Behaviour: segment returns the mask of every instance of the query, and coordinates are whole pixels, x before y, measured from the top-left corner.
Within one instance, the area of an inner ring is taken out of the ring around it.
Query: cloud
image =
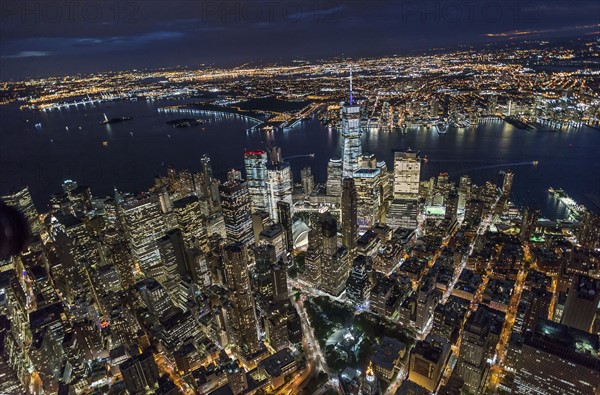
[[[158,32],[153,32],[136,35],[126,36],[116,36],[101,38],[83,38],[65,39],[71,41],[74,45],[83,46],[110,46],[114,47],[123,46],[134,46],[146,44],[151,42],[155,42],[178,39],[184,36],[184,33],[175,31],[156,31]]]
[[[591,25],[572,26],[555,29],[549,29],[527,30],[515,30],[506,32],[496,33],[488,33],[484,36],[491,37],[514,38],[514,37],[532,35],[548,33],[565,32],[578,30],[582,30],[597,29],[600,25],[600,24],[595,24]]]
[[[142,48],[150,43],[165,42],[175,41],[185,36],[185,33],[174,31],[157,31],[152,32],[126,36],[96,37],[54,37],[32,38],[8,41],[2,48],[0,58],[5,59],[14,59],[49,56],[50,55],[61,55],[77,53],[82,54],[102,52],[130,50],[137,48]]]
[[[21,51],[17,53],[10,55],[5,55],[1,56],[2,59],[23,58],[40,57],[49,56],[51,52],[43,51]]]

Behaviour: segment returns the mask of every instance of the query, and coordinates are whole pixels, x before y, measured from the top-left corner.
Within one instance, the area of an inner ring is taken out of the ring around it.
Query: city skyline
[[[44,77],[0,80],[0,393],[10,395],[409,395],[597,395],[600,391],[600,81],[600,44],[597,2],[533,2],[367,1],[291,1],[106,2],[58,3],[9,0],[1,3],[0,77],[44,73]],[[115,20],[100,20],[105,6]]]
[[[491,43],[501,44],[517,40],[570,39],[583,36],[598,35],[597,19],[600,9],[595,1],[580,0],[573,3],[532,1],[526,2],[462,2],[444,1],[420,2],[354,1],[350,3],[339,1],[259,1],[243,2],[238,0],[189,2],[185,1],[173,2],[167,11],[157,2],[140,2],[136,1],[107,3],[88,0],[76,3],[60,2],[49,4],[39,1],[3,1],[1,12],[3,27],[0,37],[0,54],[3,64],[0,79],[6,79],[123,70],[184,66],[194,67],[203,64],[229,66],[251,63],[272,62],[339,57],[383,56],[473,45],[477,47]],[[290,42],[298,43],[300,47],[290,46]]]

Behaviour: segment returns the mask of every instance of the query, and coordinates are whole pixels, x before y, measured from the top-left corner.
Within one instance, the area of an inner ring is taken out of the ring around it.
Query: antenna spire
[[[349,86],[349,101],[350,105],[353,105],[353,94],[352,75],[352,66],[350,63],[350,67]]]

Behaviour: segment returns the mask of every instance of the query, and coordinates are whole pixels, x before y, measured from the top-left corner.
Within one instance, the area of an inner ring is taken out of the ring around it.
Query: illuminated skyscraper
[[[314,188],[314,177],[312,173],[312,171],[310,167],[306,167],[301,170],[301,180],[303,191],[305,195],[309,195],[313,192]]]
[[[234,182],[229,181],[219,186],[221,204],[224,219],[227,238],[233,242],[240,242],[246,244],[254,244],[254,235],[252,225],[251,208],[250,197],[246,183]]]
[[[342,191],[342,160],[335,158],[329,160],[327,168],[327,173],[326,192],[327,196],[336,197],[340,198]]]
[[[357,193],[357,220],[359,231],[364,232],[381,221],[381,212],[383,200],[381,173],[379,168],[373,169],[360,169],[355,172],[353,177]]]
[[[88,268],[98,261],[99,257],[96,243],[89,229],[84,222],[70,214],[64,215],[57,213],[52,219],[52,239],[56,242],[58,255],[64,270],[67,289],[63,291],[71,301],[78,296],[89,290],[90,285],[88,274]]]
[[[581,246],[587,249],[595,249],[600,248],[600,216],[590,211],[586,211],[583,216],[577,237],[578,237],[578,241]]]
[[[234,168],[231,168],[227,173],[227,181],[234,181],[232,182],[238,181],[242,181],[242,176],[241,171],[238,170]]]
[[[133,356],[118,366],[120,370],[126,385],[127,390],[131,393],[139,393],[144,392],[149,388],[153,387],[159,378],[159,374],[158,367],[151,352],[147,351],[137,356]]]
[[[305,261],[305,279],[314,287],[319,287],[322,279],[322,257],[321,253],[322,247],[322,240],[320,230],[317,226],[317,228],[310,230],[308,234],[308,246]]]
[[[317,227],[320,233],[320,243],[322,248],[322,252],[323,256],[332,256],[337,250],[337,222],[330,212],[326,212],[319,215],[319,220],[317,224]]]
[[[342,243],[348,250],[352,255],[356,244],[356,240],[358,236],[357,209],[358,199],[357,192],[353,178],[348,178],[343,180],[342,205]]]
[[[445,218],[452,220],[457,219],[458,202],[459,198],[458,193],[454,188],[448,192],[444,202],[445,204]]]
[[[344,246],[337,247],[333,255],[324,255],[322,268],[323,272],[321,287],[322,290],[334,296],[339,296],[344,290],[346,285],[346,281],[349,275],[351,266],[351,260],[348,251]]]
[[[562,324],[588,332],[592,332],[595,325],[595,320],[599,319],[598,308],[600,304],[600,280],[590,277],[581,275],[574,276],[569,290],[567,294],[567,298],[562,318]]]
[[[203,154],[200,160],[201,162],[201,173],[207,181],[208,180],[212,180],[213,176],[212,166],[210,157],[206,154]]]
[[[515,377],[512,392],[518,394],[535,395],[539,394],[562,395],[590,395],[598,393],[600,378],[600,371],[599,344],[598,335],[589,333],[544,319],[540,319],[537,324],[535,330],[526,334],[520,355],[517,361]]]
[[[489,367],[487,363],[487,351],[495,346],[490,335],[491,318],[487,309],[483,307],[479,307],[474,313],[470,315],[465,324],[463,336],[460,348],[460,356],[458,361],[456,373],[460,378],[464,380],[465,386],[473,393],[478,393],[481,387],[485,382]]]
[[[273,245],[267,244],[262,244],[254,249],[255,259],[256,263],[252,278],[252,282],[253,290],[260,293],[263,297],[272,298],[274,290],[273,283],[272,269],[277,260],[275,248]]]
[[[367,257],[363,255],[357,255],[352,264],[352,269],[346,283],[346,293],[350,301],[351,301],[356,305],[361,305],[365,300],[369,298],[369,274]]]
[[[293,229],[292,231],[293,223],[291,211],[291,207],[288,202],[283,201],[279,201],[277,205],[279,223],[281,223],[286,233],[286,240],[287,244],[286,248],[288,253],[293,251],[293,247]]]
[[[337,222],[333,216],[328,212],[320,214],[318,222],[316,226],[317,230],[316,234],[312,231],[309,235],[309,252],[307,255],[307,264],[311,269],[315,266],[317,271],[320,266],[320,285],[313,283],[314,286],[319,286],[323,291],[334,295],[338,295],[343,291],[350,269],[350,260],[348,252],[345,247],[338,247],[337,226]]]
[[[393,196],[393,179],[392,175],[388,171],[387,165],[385,161],[378,161],[376,164],[377,168],[379,168],[381,172],[383,193],[384,201],[388,201],[392,200]]]
[[[34,234],[39,234],[43,229],[41,222],[40,222],[38,213],[35,207],[30,193],[28,187],[25,188],[15,193],[3,196],[0,197],[7,205],[17,208],[26,218],[30,228],[30,231]]]
[[[190,248],[199,247],[203,252],[208,252],[208,236],[199,199],[196,195],[191,195],[178,200],[173,203],[174,212],[178,227],[181,231],[186,248]]]
[[[424,388],[430,392],[434,392],[438,386],[443,374],[448,359],[450,355],[450,346],[447,340],[439,336],[430,334],[424,341],[418,341],[412,350],[410,356],[409,379]]]
[[[176,271],[179,277],[188,274],[190,274],[188,261],[184,243],[184,238],[181,231],[178,229],[173,229],[169,231],[162,237],[157,240],[158,247],[162,262],[170,276],[168,277],[174,277]]]
[[[520,238],[522,242],[528,242],[534,233],[537,226],[538,219],[541,214],[539,210],[533,210],[527,207],[524,212],[522,217],[522,221],[520,231]]]
[[[104,242],[108,257],[113,265],[115,265],[119,273],[119,276],[122,288],[126,289],[133,285],[135,281],[133,273],[134,266],[133,258],[126,240],[122,233],[110,228],[104,234]]]
[[[514,174],[511,170],[507,170],[504,176],[502,190],[503,196],[504,194],[507,198],[510,196],[512,189]]]
[[[158,251],[156,240],[164,235],[167,229],[164,217],[160,207],[159,198],[155,195],[141,195],[136,197],[132,197],[120,202],[119,209],[119,213],[125,233],[131,248],[134,257],[137,261],[143,271],[160,262],[160,255]]]
[[[276,223],[269,226],[263,229],[259,235],[259,244],[270,244],[274,246],[276,251],[276,255],[277,259],[283,258],[287,256],[287,238],[285,230],[282,224]]]
[[[268,206],[269,202],[266,183],[267,179],[267,164],[268,160],[266,151],[257,150],[255,151],[249,151],[245,152],[244,157],[246,180],[251,200],[252,212],[263,211],[268,212]]]
[[[18,358],[21,357],[15,352],[18,348],[18,343],[14,338],[11,329],[11,323],[7,316],[3,315],[0,315],[0,393],[9,394],[26,393],[25,388],[19,380],[19,373],[15,365],[19,364]]]
[[[256,353],[260,347],[257,331],[257,324],[248,268],[249,259],[246,247],[240,243],[228,244],[224,249],[224,266],[226,278],[226,283],[231,293],[230,300],[232,304],[232,309],[231,326],[234,332],[232,335],[236,348],[241,351],[244,355],[250,355]]]
[[[274,222],[279,222],[279,218],[277,208],[277,203],[281,201],[288,203],[291,207],[293,204],[292,198],[293,186],[293,179],[290,164],[281,160],[280,151],[277,155],[273,155],[267,167],[267,186],[269,215]]]
[[[418,198],[420,177],[420,172],[421,162],[417,156],[417,152],[409,151],[402,152],[394,152],[394,180],[393,195],[394,199],[406,199],[415,200]]]
[[[342,151],[343,173],[343,178],[347,178],[352,177],[353,173],[359,168],[359,158],[362,153],[360,119],[360,105],[355,104],[353,99],[352,84],[352,73],[350,73],[350,91],[349,102],[341,104],[342,134],[343,144]]]
[[[409,150],[404,152],[394,152],[394,171],[393,194],[393,199],[386,217],[386,222],[391,228],[403,227],[409,228],[417,226],[418,200],[420,177],[420,160],[417,156],[417,153]]]
[[[458,193],[458,211],[464,212],[467,202],[470,196],[471,186],[471,180],[469,176],[464,175],[460,177]]]
[[[195,176],[196,193],[200,196],[207,198],[209,203],[209,210],[212,215],[219,210],[219,199],[218,180],[214,180],[210,157],[205,154],[201,158],[201,167],[200,172]]]
[[[233,361],[226,365],[226,373],[228,385],[233,395],[237,395],[241,394],[248,388],[248,384],[246,374],[243,368],[239,366],[238,361]]]

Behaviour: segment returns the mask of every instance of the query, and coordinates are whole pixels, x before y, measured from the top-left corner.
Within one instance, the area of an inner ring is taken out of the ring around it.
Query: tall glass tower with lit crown
[[[360,120],[360,105],[355,104],[353,99],[352,84],[352,71],[350,71],[350,85],[349,102],[341,104],[342,136],[343,140],[342,157],[343,167],[342,174],[343,178],[351,178],[353,174],[359,167],[359,158],[362,154]]]

